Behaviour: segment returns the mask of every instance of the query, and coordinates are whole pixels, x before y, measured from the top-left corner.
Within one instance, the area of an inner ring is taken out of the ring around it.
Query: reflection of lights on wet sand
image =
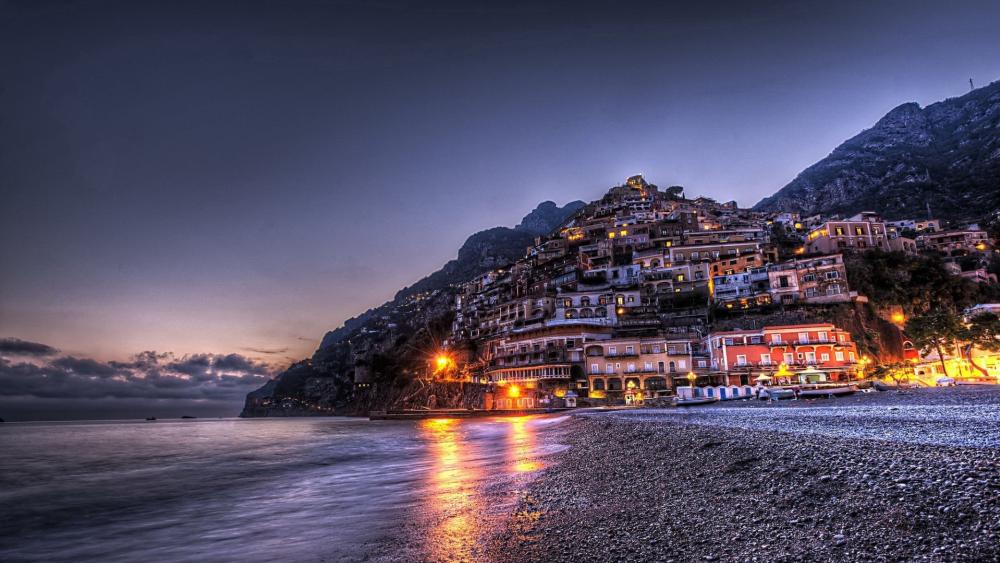
[[[426,514],[430,519],[427,524],[426,553],[422,559],[438,561],[474,561],[482,557],[480,550],[492,529],[489,514],[504,502],[513,498],[489,498],[487,486],[502,482],[503,473],[519,475],[539,470],[543,465],[537,461],[535,428],[529,423],[533,417],[498,418],[486,424],[490,429],[490,440],[466,439],[466,432],[482,430],[483,423],[453,419],[428,419],[420,422],[419,428],[431,454],[433,466],[430,472]],[[503,467],[492,469],[488,475],[483,464],[485,460],[494,456],[503,456]]]
[[[515,473],[525,473],[535,471],[542,468],[540,463],[534,459],[536,455],[536,436],[533,429],[527,426],[528,417],[512,417],[510,421],[511,427],[510,438],[512,459],[511,468]]]
[[[480,475],[479,467],[468,460],[468,445],[461,439],[460,426],[455,419],[429,419],[421,422],[421,429],[428,439],[434,462],[434,468],[431,474],[431,498],[430,508],[435,519],[429,531],[428,544],[429,551],[434,560],[467,560],[472,558],[470,550],[477,542],[475,531],[475,514],[481,509],[479,505],[482,501],[476,493],[475,487]]]

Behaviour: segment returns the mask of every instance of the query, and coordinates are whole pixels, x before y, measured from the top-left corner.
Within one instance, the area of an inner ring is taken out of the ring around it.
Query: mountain
[[[457,258],[448,262],[440,269],[398,292],[392,301],[382,306],[401,301],[415,294],[442,289],[452,284],[466,281],[479,274],[514,261],[523,256],[526,249],[532,245],[535,237],[548,233],[565,223],[572,215],[585,206],[584,202],[577,200],[560,207],[551,201],[542,202],[514,228],[496,227],[477,232],[469,237],[458,251]],[[325,334],[320,349],[337,342],[352,331],[364,325],[369,320],[375,308],[347,321],[343,326]]]
[[[775,194],[757,203],[754,209],[762,211],[798,211],[808,215],[817,213],[849,215],[862,210],[875,210],[889,219],[926,218],[928,204],[934,217],[954,221],[975,221],[1000,211],[1000,80],[959,97],[932,104],[923,109],[916,103],[905,103],[890,111],[871,128],[844,142],[827,157],[806,169]]]
[[[372,405],[349,405],[355,372],[363,369],[375,381],[393,377],[407,366],[415,364],[417,359],[448,325],[455,296],[454,285],[521,258],[537,237],[553,231],[568,221],[585,203],[576,200],[561,207],[547,200],[530,213],[515,228],[497,227],[478,232],[468,238],[459,250],[457,257],[435,272],[397,293],[392,300],[348,320],[340,327],[327,333],[312,358],[295,364],[262,387],[248,394],[241,417],[322,415],[337,412],[351,412],[351,407],[363,411]],[[385,403],[393,393],[404,393],[403,388],[391,388],[383,391],[389,395],[373,397],[371,401]]]

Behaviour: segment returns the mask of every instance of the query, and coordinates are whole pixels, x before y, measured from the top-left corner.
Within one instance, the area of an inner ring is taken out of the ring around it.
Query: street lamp
[[[689,382],[691,397],[693,399],[695,395],[694,390],[694,386],[697,376],[693,371],[689,371],[686,377]]]

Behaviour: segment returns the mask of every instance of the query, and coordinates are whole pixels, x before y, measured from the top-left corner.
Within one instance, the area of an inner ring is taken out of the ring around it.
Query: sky
[[[173,2],[0,0],[0,339],[0,412],[130,416],[154,405],[235,414],[243,394],[292,361],[311,355],[323,334],[446,263],[470,233],[497,225],[513,225],[541,201],[591,200],[635,172],[662,186],[682,184],[689,193],[752,205],[902,102],[932,103],[1000,78],[999,2],[969,2],[494,2],[177,1]],[[102,391],[68,359],[93,361],[115,385]],[[25,344],[45,345],[51,352],[24,355]],[[167,386],[190,387],[173,396],[151,382]]]

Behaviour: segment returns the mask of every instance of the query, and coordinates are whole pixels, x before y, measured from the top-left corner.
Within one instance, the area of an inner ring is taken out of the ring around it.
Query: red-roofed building
[[[712,371],[720,374],[725,382],[732,385],[752,384],[761,376],[773,378],[774,383],[783,384],[806,383],[829,381],[847,381],[855,376],[859,358],[856,346],[849,333],[829,323],[795,325],[769,326],[762,329],[713,332],[707,339]]]

